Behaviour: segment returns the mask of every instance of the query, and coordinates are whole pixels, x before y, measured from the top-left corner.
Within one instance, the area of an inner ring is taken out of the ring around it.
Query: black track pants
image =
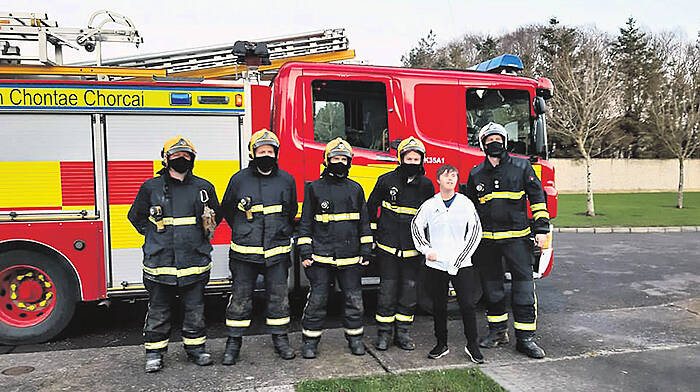
[[[438,342],[447,345],[447,305],[449,281],[451,281],[456,292],[464,329],[465,336],[468,342],[476,343],[478,335],[475,312],[474,290],[478,282],[478,277],[474,267],[470,267],[460,268],[456,276],[451,276],[447,272],[428,267],[426,270],[426,286],[432,298],[433,303],[434,332]]]

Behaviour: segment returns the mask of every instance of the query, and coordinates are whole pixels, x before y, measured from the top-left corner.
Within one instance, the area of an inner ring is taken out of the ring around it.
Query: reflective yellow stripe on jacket
[[[312,261],[340,266],[355,264],[360,262],[360,256],[353,257],[349,258],[344,258],[334,259],[333,257],[325,256],[321,256],[312,254]]]
[[[360,213],[339,213],[337,214],[319,214],[315,215],[314,219],[320,222],[327,223],[331,221],[339,221],[360,220]]]
[[[544,218],[548,219],[551,217],[546,209],[546,203],[537,203],[535,204],[531,204],[530,208],[533,214],[533,219],[538,220],[536,219]]]
[[[297,238],[297,245],[301,245],[310,244],[312,243],[312,238],[310,237],[301,237]]]
[[[213,263],[211,262],[206,266],[195,266],[186,268],[178,269],[175,267],[156,267],[154,268],[143,266],[143,271],[151,275],[172,275],[180,277],[195,275],[204,273],[208,271],[212,268]]]
[[[257,254],[262,255],[266,258],[272,257],[280,254],[287,253],[291,251],[291,244],[277,247],[266,250],[262,247],[240,245],[233,242],[231,242],[231,249],[236,252],[246,254]]]
[[[482,237],[488,239],[492,239],[496,240],[501,239],[516,238],[523,237],[531,233],[531,229],[529,227],[525,229],[518,231],[513,231],[493,232],[483,231]]]
[[[420,253],[416,250],[398,250],[395,248],[379,243],[377,243],[377,247],[393,255],[406,258],[418,256]]]
[[[521,199],[525,194],[524,190],[519,192],[493,192],[485,195],[479,198],[479,203],[483,204],[493,199],[509,199],[516,200]]]
[[[382,201],[382,207],[386,208],[394,212],[399,213],[411,215],[415,215],[416,214],[418,210],[415,208],[399,206],[392,205],[392,204],[386,201]]]
[[[196,225],[197,223],[196,217],[181,217],[177,218],[169,217],[163,217],[161,222],[165,225],[179,226],[190,225]],[[158,222],[151,216],[149,216],[148,220],[155,224]]]
[[[256,213],[262,212],[264,215],[276,213],[282,213],[282,205],[276,205],[264,206],[261,204],[258,204],[251,206],[250,211]],[[247,211],[239,202],[238,207],[239,211]]]

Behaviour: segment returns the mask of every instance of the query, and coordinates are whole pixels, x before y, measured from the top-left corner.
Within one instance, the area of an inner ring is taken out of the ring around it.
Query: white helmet
[[[496,134],[501,135],[503,139],[504,149],[507,149],[508,136],[505,128],[501,125],[497,123],[491,122],[480,129],[478,136],[479,144],[482,150],[485,151],[484,141],[489,135]]]

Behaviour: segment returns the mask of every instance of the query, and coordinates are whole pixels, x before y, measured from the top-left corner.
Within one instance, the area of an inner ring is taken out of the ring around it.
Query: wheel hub
[[[35,325],[46,319],[55,306],[56,291],[55,286],[49,276],[39,268],[27,265],[10,266],[0,273],[0,320],[12,326],[19,327],[27,327]]]

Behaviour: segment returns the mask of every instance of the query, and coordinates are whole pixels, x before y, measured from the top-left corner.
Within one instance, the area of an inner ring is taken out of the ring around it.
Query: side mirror
[[[542,96],[538,96],[533,99],[533,107],[534,111],[537,115],[541,115],[545,113],[546,111],[546,105],[545,100]]]
[[[534,146],[535,148],[534,155],[541,157],[544,159],[548,159],[547,142],[546,125],[545,114],[540,114],[535,118],[534,123],[535,132],[534,137]]]
[[[396,139],[392,141],[391,140],[390,147],[391,149],[396,150],[397,150],[401,142],[401,139]]]

